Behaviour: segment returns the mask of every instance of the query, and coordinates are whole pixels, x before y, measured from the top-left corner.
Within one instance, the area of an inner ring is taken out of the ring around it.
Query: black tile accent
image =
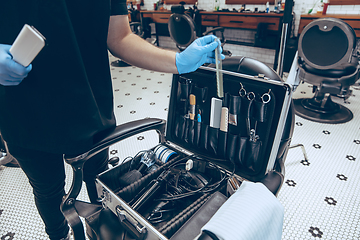
[[[112,155],[114,155],[118,153],[119,152],[115,149],[116,150],[111,150],[110,153]]]
[[[2,236],[0,239],[3,240],[10,240],[14,239],[14,237],[15,233],[8,232],[7,234]]]
[[[314,237],[322,238],[323,233],[322,230],[321,232],[319,228],[315,227],[310,227],[310,229],[308,230],[312,235]]]
[[[357,159],[355,157],[351,155],[347,155],[346,158],[350,161],[354,161]]]
[[[335,206],[337,202],[334,198],[330,197],[325,197],[324,201],[328,204],[330,205],[334,205]]]
[[[310,164],[311,163],[307,160],[301,160],[300,163],[301,163],[305,166],[309,166]]]
[[[337,176],[336,176],[339,180],[343,181],[347,181],[348,177],[344,176],[346,175],[341,174],[337,174]]]
[[[313,147],[316,149],[321,149],[321,145],[317,144],[313,144]]]
[[[288,186],[293,187],[297,186],[296,185],[296,182],[293,180],[288,180],[285,182]]]

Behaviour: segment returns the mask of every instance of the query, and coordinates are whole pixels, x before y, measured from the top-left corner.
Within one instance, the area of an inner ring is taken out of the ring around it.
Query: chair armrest
[[[64,159],[68,164],[72,165],[80,161],[85,161],[98,153],[103,150],[118,142],[127,138],[146,131],[152,130],[156,130],[159,135],[159,142],[164,142],[165,140],[164,135],[165,131],[165,127],[166,121],[161,119],[151,118],[146,119],[138,120],[120,125],[109,131],[102,133],[96,137],[94,146],[89,150],[80,155],[75,156],[73,155],[64,155]]]

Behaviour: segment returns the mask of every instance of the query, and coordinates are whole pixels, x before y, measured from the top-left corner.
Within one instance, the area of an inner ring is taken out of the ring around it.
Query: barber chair
[[[198,12],[193,13],[191,12],[186,12],[183,5],[173,5],[171,8],[172,15],[170,17],[168,23],[168,27],[170,36],[177,46],[180,51],[184,50],[188,46],[197,38],[197,30],[194,18],[196,18]],[[215,34],[216,32],[220,32],[220,39],[222,46],[226,43],[224,36],[224,27],[217,27],[198,35],[203,36],[210,34]],[[223,49],[223,54],[226,55],[231,56],[231,52]]]
[[[317,122],[334,124],[347,122],[351,120],[353,116],[352,112],[347,108],[339,104],[332,101],[331,96],[336,96],[346,99],[350,97],[351,93],[350,86],[354,84],[359,78],[359,50],[356,45],[356,36],[354,30],[345,22],[341,20],[333,18],[321,18],[308,24],[302,32],[299,38],[297,63],[299,67],[299,77],[301,81],[304,81],[313,85],[314,97],[310,99],[298,99],[294,100],[296,114],[306,119]]]
[[[126,123],[118,126],[113,130],[100,134],[97,138],[93,147],[83,154],[76,156],[65,155],[64,160],[73,168],[73,177],[72,184],[69,191],[64,198],[61,205],[61,210],[66,218],[73,231],[75,240],[85,240],[85,234],[81,217],[84,221],[86,226],[86,233],[89,239],[94,240],[123,240],[124,233],[125,229],[121,226],[119,218],[108,209],[99,204],[93,204],[82,201],[76,199],[82,187],[83,171],[84,163],[91,157],[114,144],[120,141],[145,131],[154,130],[159,134],[159,142],[164,142],[165,124],[165,120],[150,118]],[[294,128],[294,116],[293,107],[290,107],[277,156],[276,163],[274,169],[265,175],[261,182],[275,195],[279,192],[284,178],[284,163],[289,147]],[[266,65],[256,60],[243,57],[233,57],[223,60],[223,66],[224,70],[233,71],[256,76],[261,74],[270,79],[281,81],[280,77],[270,68]],[[209,240],[215,239],[205,233],[198,239]]]

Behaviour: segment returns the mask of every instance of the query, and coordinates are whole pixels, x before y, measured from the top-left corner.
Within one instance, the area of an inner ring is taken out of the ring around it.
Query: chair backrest
[[[168,23],[168,27],[170,35],[170,36],[177,45],[179,47],[185,48],[193,42],[196,38],[196,33],[195,24],[193,18],[186,14],[183,5],[174,5],[171,9],[173,14],[170,17]]]
[[[345,22],[339,19],[333,18],[320,18],[308,24],[302,32],[299,38],[298,49],[299,59],[309,66],[315,69],[322,70],[343,69],[350,65],[356,64],[353,55],[356,45],[356,36],[354,30]]]

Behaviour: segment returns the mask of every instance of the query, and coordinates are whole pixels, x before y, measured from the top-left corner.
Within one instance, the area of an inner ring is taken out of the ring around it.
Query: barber
[[[113,93],[108,54],[108,49],[115,56],[135,66],[151,70],[177,74],[192,72],[205,63],[214,63],[214,50],[218,45],[212,35],[197,39],[185,50],[179,53],[155,47],[131,32],[129,25],[127,6],[125,0],[100,1],[70,0],[38,1],[31,0],[27,1],[3,1],[0,12],[0,107],[4,113],[0,115],[0,131],[7,144],[9,151],[18,161],[22,169],[26,174],[33,189],[36,207],[45,225],[45,229],[51,240],[69,239],[69,227],[60,210],[60,203],[64,195],[65,177],[63,154],[79,154],[89,149],[100,132],[114,128],[116,124],[113,109]],[[24,24],[33,25],[47,38],[47,45],[29,66],[23,66],[13,61],[9,49]],[[84,177],[91,202],[95,202],[97,197],[94,182],[95,175],[107,168],[108,151],[104,151],[87,162],[84,167]]]

